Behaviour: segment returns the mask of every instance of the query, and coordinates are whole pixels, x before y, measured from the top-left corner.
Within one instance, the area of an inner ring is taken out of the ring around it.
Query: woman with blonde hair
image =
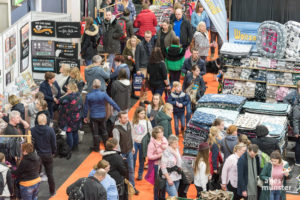
[[[80,71],[78,67],[73,67],[70,72],[69,76],[62,88],[66,93],[67,91],[67,85],[72,82],[76,84],[78,89],[78,92],[81,93],[83,89],[85,84],[81,75]]]
[[[71,82],[67,86],[67,95],[66,95],[59,99],[60,109],[59,108],[60,114],[60,116],[59,125],[62,130],[66,131],[67,135],[67,142],[70,147],[70,148],[77,149],[78,141],[78,130],[81,128],[83,115],[82,116],[83,110],[83,101],[76,84]]]
[[[64,88],[63,87],[68,79],[69,77],[69,73],[70,75],[71,68],[69,64],[62,64],[62,67],[61,65],[59,72],[61,73],[57,75],[56,80],[60,88]],[[62,92],[61,90],[62,94],[65,94],[66,91],[62,90]]]
[[[197,198],[200,197],[200,192],[205,191],[207,191],[207,187],[206,186],[208,182],[208,181],[211,177],[210,171],[209,156],[209,144],[206,142],[199,144],[198,154],[195,161],[194,166],[194,183],[196,187],[197,191]]]
[[[237,163],[239,158],[246,152],[247,148],[247,147],[244,143],[240,143],[236,145],[235,145],[233,150],[233,154],[230,155],[226,160],[223,166],[222,171],[221,177],[222,179],[222,184],[221,186],[223,190],[227,190],[233,192],[234,194],[234,200],[238,200],[239,198],[239,196],[237,194],[237,188],[238,176],[237,171],[238,173],[237,167]]]
[[[227,158],[227,157],[233,153],[234,146],[238,143],[237,132],[238,129],[237,128],[235,125],[231,125],[227,128],[226,133],[227,133],[225,137],[225,138],[222,139],[220,143],[222,153],[224,154],[224,162]]]
[[[239,143],[243,143],[248,147],[251,143],[251,142],[245,134],[240,134],[238,137],[238,141]]]
[[[171,134],[172,136],[172,128],[171,123],[173,112],[173,105],[169,103],[165,103],[165,104],[162,110],[158,112],[158,113],[155,118],[155,122],[157,126],[162,126],[164,129],[164,137],[168,138]]]
[[[210,171],[213,176],[213,178],[215,178],[217,179],[218,174],[218,170],[220,165],[223,161],[222,162],[222,157],[220,151],[220,147],[217,141],[217,139],[219,132],[218,128],[214,126],[213,125],[210,129],[209,135],[208,137],[208,141],[207,141],[210,147]]]
[[[202,21],[198,24],[195,34],[194,32],[194,34],[193,38],[194,42],[194,48],[198,50],[199,54],[199,57],[200,55],[201,59],[206,60],[207,55],[208,57],[209,48],[215,45],[212,42],[210,45],[209,41],[208,32],[206,28],[206,23]]]

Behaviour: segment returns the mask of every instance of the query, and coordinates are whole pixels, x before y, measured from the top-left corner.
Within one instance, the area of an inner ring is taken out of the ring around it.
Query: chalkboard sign
[[[53,41],[37,40],[32,40],[31,45],[32,56],[45,56],[49,57],[50,56],[54,57],[55,55],[54,43]]]
[[[32,58],[32,71],[35,72],[56,72],[55,61],[55,59],[53,58],[39,58],[35,57],[37,58]]]
[[[76,43],[58,42],[55,42],[55,53],[56,57],[65,58],[69,58],[78,59],[78,44]]]
[[[59,72],[62,65],[65,64],[69,65],[71,68],[76,67],[80,68],[80,61],[76,59],[73,60],[69,59],[61,59],[57,58],[56,61],[56,65],[57,73]]]
[[[55,37],[55,21],[48,21],[42,20],[44,21],[33,21],[32,24],[32,35],[37,36]]]
[[[56,22],[56,26],[57,38],[80,38],[81,36],[81,29],[80,22]]]

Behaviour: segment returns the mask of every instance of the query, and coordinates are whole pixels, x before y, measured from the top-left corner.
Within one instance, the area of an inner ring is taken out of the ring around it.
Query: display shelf
[[[284,87],[297,88],[297,86],[295,85],[287,85],[273,84],[267,83],[267,85],[272,86]]]
[[[224,79],[234,80],[238,81],[242,81],[249,82],[247,81],[252,82],[266,83],[266,81],[253,80],[247,79],[249,80],[245,79],[241,79],[237,78],[227,77],[224,76]]]
[[[262,68],[254,67],[250,67],[238,66],[228,65],[224,65],[224,67],[228,67],[233,68],[238,67],[248,69],[258,70],[271,71],[277,72],[290,73],[299,73],[300,75],[300,71],[292,70],[288,70],[272,69]]]

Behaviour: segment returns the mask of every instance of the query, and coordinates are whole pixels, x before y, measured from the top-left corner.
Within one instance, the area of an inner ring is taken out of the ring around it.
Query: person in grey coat
[[[91,92],[93,89],[92,84],[93,86],[93,82],[95,79],[99,79],[101,82],[101,86],[100,90],[104,92],[106,92],[106,84],[105,80],[109,79],[110,77],[110,72],[101,67],[102,60],[101,56],[97,55],[96,54],[93,58],[93,64],[85,68],[85,80],[87,81],[88,91],[89,92]]]
[[[194,37],[195,44],[194,42],[194,48],[197,49],[201,58],[201,59],[206,60],[206,56],[207,57],[209,52],[209,48],[213,46],[214,45],[209,43],[208,32],[206,29],[206,25],[203,21],[198,24],[196,32],[195,32],[193,37]]]
[[[224,155],[224,162],[230,155],[234,153],[234,147],[238,142],[237,131],[237,127],[234,125],[230,125],[226,131],[226,133],[227,135],[222,139],[220,143],[221,149],[221,151]]]
[[[291,92],[285,97],[283,102],[291,104],[293,107],[292,112],[293,130],[295,137],[297,138],[295,150],[295,157],[296,161],[295,165],[298,166],[300,166],[300,136],[299,138],[300,130],[300,81],[298,81],[297,84],[297,90]]]
[[[81,178],[67,188],[67,193],[69,197],[70,200],[72,195],[71,195],[74,191],[75,190],[82,186],[82,188],[81,189],[85,200],[107,200],[107,193],[105,189],[101,184],[100,182],[105,179],[106,173],[107,172],[103,169],[99,169],[95,172],[94,176],[86,178]]]

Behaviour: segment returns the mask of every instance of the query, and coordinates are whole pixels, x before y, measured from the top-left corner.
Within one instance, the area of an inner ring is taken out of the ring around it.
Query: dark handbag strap
[[[231,155],[232,153],[232,152],[229,147],[227,143],[226,138],[224,138],[224,142],[227,150],[228,150]]]

